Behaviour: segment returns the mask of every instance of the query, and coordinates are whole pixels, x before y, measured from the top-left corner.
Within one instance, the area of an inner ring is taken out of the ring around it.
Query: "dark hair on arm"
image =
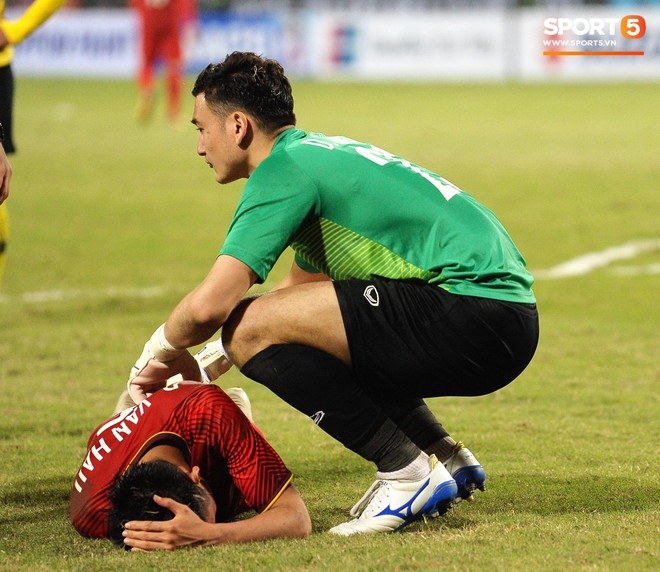
[[[254,118],[260,128],[269,134],[286,125],[295,125],[294,102],[290,84],[281,65],[275,60],[264,58],[251,52],[233,52],[220,63],[208,65],[198,76],[192,90],[194,96],[204,93],[207,104],[215,111],[222,114],[232,111],[232,107],[241,109]]]
[[[137,520],[165,521],[173,518],[173,513],[155,503],[153,495],[170,498],[188,506],[202,519],[207,520],[207,507],[206,500],[199,487],[178,467],[167,461],[156,460],[132,466],[119,478],[109,496],[112,508],[109,514],[108,528],[109,539],[117,546],[127,548],[124,544],[122,533],[126,522]]]

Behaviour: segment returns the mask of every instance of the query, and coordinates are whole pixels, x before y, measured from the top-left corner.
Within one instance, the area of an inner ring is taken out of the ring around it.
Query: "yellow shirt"
[[[0,27],[10,43],[6,48],[0,51],[0,66],[6,66],[11,62],[13,55],[13,45],[20,43],[22,41],[41,25],[68,0],[35,0],[26,10],[19,19],[11,21],[4,19],[5,0],[0,0]]]

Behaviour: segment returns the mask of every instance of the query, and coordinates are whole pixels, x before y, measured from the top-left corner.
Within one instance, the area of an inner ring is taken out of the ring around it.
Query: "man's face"
[[[210,109],[206,102],[204,92],[195,97],[194,111],[192,121],[199,133],[197,152],[215,172],[217,182],[225,184],[247,176],[246,158],[244,150],[240,146],[242,138],[231,115],[221,117]]]

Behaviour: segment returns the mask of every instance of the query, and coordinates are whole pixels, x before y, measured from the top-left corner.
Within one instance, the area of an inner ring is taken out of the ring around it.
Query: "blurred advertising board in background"
[[[186,45],[186,70],[193,75],[233,50],[252,51],[280,60],[290,76],[323,79],[433,81],[660,80],[660,10],[656,7],[627,5],[623,7],[561,7],[492,9],[475,11],[460,10],[405,13],[384,11],[365,15],[319,11],[279,12],[205,12],[200,15],[200,28]],[[41,28],[16,48],[14,68],[17,75],[58,76],[132,77],[136,72],[139,54],[138,27],[135,15],[128,9],[66,9],[57,13]]]

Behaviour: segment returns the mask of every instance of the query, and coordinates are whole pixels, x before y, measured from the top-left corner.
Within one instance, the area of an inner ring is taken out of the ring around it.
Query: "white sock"
[[[418,481],[427,476],[430,472],[429,456],[422,451],[418,457],[408,465],[398,470],[391,472],[382,472],[378,471],[376,475],[378,479],[387,480],[412,481]]]

